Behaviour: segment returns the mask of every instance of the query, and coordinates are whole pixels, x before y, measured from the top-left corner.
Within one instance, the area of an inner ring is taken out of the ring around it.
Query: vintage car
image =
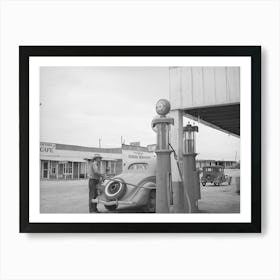
[[[224,174],[224,168],[225,167],[216,165],[217,166],[207,166],[203,167],[202,172],[201,183],[204,187],[206,184],[207,183],[214,183],[215,186],[220,186],[221,184],[227,182],[229,186],[231,182],[231,177],[227,175]]]
[[[110,211],[119,210],[126,210],[130,208],[138,208],[145,212],[155,212],[156,194],[156,163],[155,159],[150,161],[132,162],[126,165],[122,173],[112,178],[104,180],[100,189],[100,194],[97,198],[92,200],[93,203],[103,204],[106,209]]]

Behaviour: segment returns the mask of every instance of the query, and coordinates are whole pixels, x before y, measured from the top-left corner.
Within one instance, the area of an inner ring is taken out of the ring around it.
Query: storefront
[[[43,180],[74,180],[87,179],[88,167],[88,159],[90,159],[97,153],[101,155],[102,159],[100,167],[100,172],[109,176],[114,176],[121,173],[123,169],[131,162],[151,161],[156,159],[155,153],[149,146],[145,147],[123,144],[121,148],[94,148],[70,145],[41,142],[40,145],[40,178]],[[207,160],[199,159],[197,162],[197,167],[200,168],[207,165],[216,165],[218,164],[228,168],[236,164],[236,161],[225,161]]]
[[[217,165],[222,166],[225,168],[231,168],[237,164],[237,162],[236,161],[222,160],[210,160],[198,159],[196,162],[196,166],[197,168],[201,168],[205,166],[213,166]]]
[[[43,180],[70,180],[85,179],[87,178],[88,160],[92,158],[94,154],[99,153],[102,157],[100,172],[111,176],[121,173],[122,169],[122,149],[120,148],[107,149],[103,148],[93,148],[69,145],[49,143],[42,142],[40,145],[40,164],[41,174],[40,178]]]
[[[54,179],[58,180],[67,179],[83,179],[87,177],[87,163],[85,162],[69,161],[61,161],[51,160],[41,159],[41,179],[47,179],[51,180]]]
[[[40,142],[40,162],[41,174],[40,178],[43,180],[69,180],[86,179],[88,171],[88,160],[93,158],[92,157],[97,153],[101,155],[102,159],[100,167],[100,172],[109,176],[113,176],[117,174],[120,174],[128,162],[135,161],[148,161],[154,159],[155,155],[153,152],[149,151],[147,147],[143,147],[132,145],[127,145],[123,144],[121,148],[99,148],[70,145],[52,143]]]

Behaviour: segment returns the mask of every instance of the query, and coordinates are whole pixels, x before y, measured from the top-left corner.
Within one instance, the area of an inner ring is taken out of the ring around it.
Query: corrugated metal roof
[[[186,110],[192,108],[221,105],[236,103],[240,103],[240,67],[199,67],[184,67],[170,68],[169,72],[170,76],[170,97],[171,109],[182,109]]]
[[[170,101],[172,110],[183,110],[188,117],[211,127],[236,136],[240,136],[240,67],[210,67],[175,67],[169,69],[170,77]]]

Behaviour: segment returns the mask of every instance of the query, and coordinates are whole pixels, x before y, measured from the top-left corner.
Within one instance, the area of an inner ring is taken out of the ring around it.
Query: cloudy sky
[[[41,67],[40,74],[40,141],[97,147],[101,138],[101,147],[120,147],[122,136],[126,144],[140,140],[142,146],[155,143],[155,134],[151,128],[151,121],[156,114],[155,109],[156,102],[161,98],[169,99],[169,80],[168,67]],[[238,138],[199,124],[199,133],[197,137],[197,150],[199,158],[210,159],[235,159],[235,154],[239,160],[240,140]]]

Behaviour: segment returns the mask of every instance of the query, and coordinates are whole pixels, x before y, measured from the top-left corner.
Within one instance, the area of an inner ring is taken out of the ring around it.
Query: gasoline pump
[[[157,134],[157,143],[155,152],[157,156],[156,182],[156,213],[170,213],[170,205],[173,204],[172,184],[171,175],[171,164],[170,155],[172,151],[169,148],[169,137],[170,125],[174,125],[174,119],[165,116],[170,112],[170,105],[169,101],[164,99],[160,99],[156,105],[156,111],[159,116],[153,119],[152,124],[152,128]]]
[[[197,200],[200,199],[200,190],[199,173],[196,169],[196,158],[195,160],[197,154],[195,144],[195,135],[198,131],[198,126],[192,126],[189,122],[183,129],[183,182],[185,194],[187,195],[188,201],[188,208],[189,206],[188,213],[198,212]]]
[[[155,152],[157,156],[156,183],[156,213],[167,213],[172,212],[173,207],[173,193],[171,175],[171,160],[170,156],[173,151],[174,153],[174,157],[177,163],[179,173],[183,182],[184,190],[184,198],[187,207],[186,212],[189,213],[193,213],[198,212],[198,204],[197,202],[200,198],[200,185],[199,172],[196,168],[196,158],[195,135],[198,131],[198,126],[192,126],[189,122],[183,129],[183,139],[181,139],[183,146],[183,154],[182,171],[180,168],[179,160],[169,141],[170,125],[174,125],[174,119],[166,116],[170,111],[170,102],[164,99],[160,99],[156,105],[156,112],[160,115],[153,119],[152,124],[152,128],[157,134],[157,143]]]

